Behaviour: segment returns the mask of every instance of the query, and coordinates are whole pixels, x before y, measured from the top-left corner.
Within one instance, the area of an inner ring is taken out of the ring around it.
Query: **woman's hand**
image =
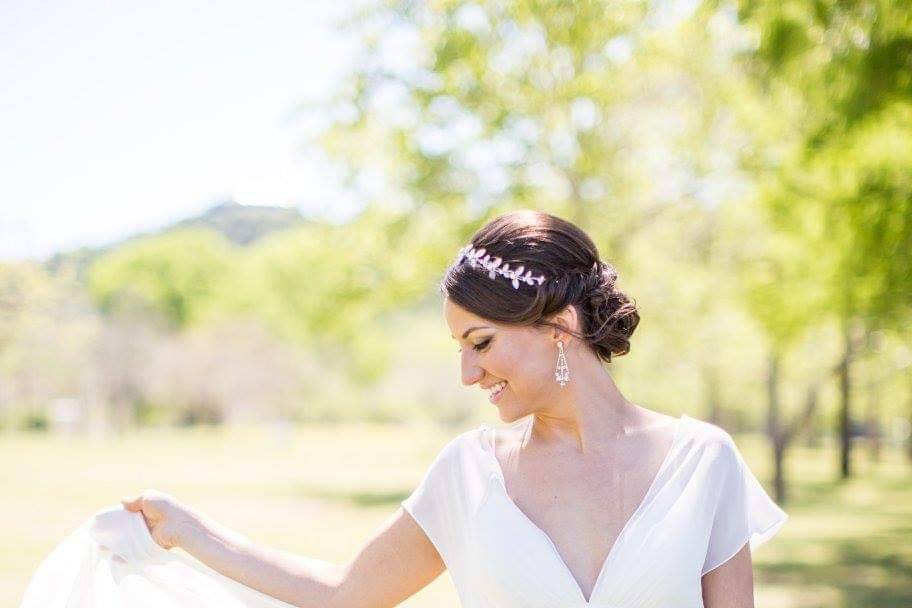
[[[141,513],[151,536],[157,544],[167,550],[181,545],[181,536],[189,527],[193,519],[189,509],[180,503],[172,496],[163,492],[147,489],[134,499],[125,497],[121,499],[124,508],[129,511]]]

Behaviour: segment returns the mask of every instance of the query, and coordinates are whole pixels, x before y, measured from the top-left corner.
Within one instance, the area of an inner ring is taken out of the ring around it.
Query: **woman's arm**
[[[191,517],[179,536],[179,546],[208,566],[228,577],[271,596],[301,608],[350,608],[395,606],[428,584],[443,572],[445,567],[436,549],[419,526],[401,506],[381,527],[345,567],[256,545],[245,537],[219,524],[201,512],[191,510]]]
[[[736,554],[719,566],[708,572],[701,579],[704,608],[754,608],[753,577],[752,559],[749,543],[745,543],[744,547]]]

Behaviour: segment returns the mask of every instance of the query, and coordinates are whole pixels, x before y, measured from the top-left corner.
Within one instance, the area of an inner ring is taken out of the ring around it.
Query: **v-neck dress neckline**
[[[413,492],[401,503],[434,544],[449,572],[464,608],[698,608],[702,605],[701,577],[724,563],[750,542],[751,552],[778,532],[788,517],[766,493],[741,456],[732,436],[720,427],[684,414],[677,420],[671,445],[643,497],[624,523],[595,574],[588,600],[551,538],[526,515],[508,495],[492,431],[521,430],[522,421],[498,427],[482,424],[451,439],[438,453]]]
[[[490,443],[486,443],[503,497],[511,507],[550,547],[554,555],[563,567],[564,573],[572,582],[582,604],[586,608],[591,608],[597,600],[600,585],[619,547],[633,525],[646,509],[652,499],[659,482],[681,444],[682,429],[688,416],[683,413],[676,421],[672,441],[643,498],[625,522],[603,561],[591,590],[589,598],[586,598],[582,588],[567,565],[550,536],[529,518],[508,494],[503,470],[496,455],[496,427],[490,427],[491,433]],[[526,424],[532,424],[533,419],[531,415]]]

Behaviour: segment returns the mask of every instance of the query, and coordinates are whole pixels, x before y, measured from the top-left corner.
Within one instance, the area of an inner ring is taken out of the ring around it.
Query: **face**
[[[444,314],[452,337],[457,343],[461,358],[461,372],[463,384],[470,386],[474,384],[484,389],[505,381],[507,386],[494,398],[493,404],[498,408],[501,420],[511,422],[533,413],[549,402],[549,397],[555,389],[554,374],[557,353],[556,342],[551,336],[551,328],[516,327],[498,324],[477,316],[453,303],[447,298],[444,302]]]

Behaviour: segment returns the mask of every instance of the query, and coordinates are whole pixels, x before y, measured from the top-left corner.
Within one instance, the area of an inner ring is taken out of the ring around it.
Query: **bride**
[[[262,547],[164,492],[149,490],[93,517],[80,538],[86,553],[47,559],[31,582],[23,606],[287,606],[337,608],[396,606],[448,570],[463,607],[748,608],[753,606],[752,551],[778,532],[788,517],[763,490],[728,433],[717,426],[685,415],[675,418],[632,403],[621,394],[603,363],[628,352],[639,317],[635,304],[618,288],[615,268],[601,260],[593,240],[574,224],[549,214],[525,210],[501,215],[479,229],[448,269],[440,285],[446,324],[461,348],[461,382],[486,390],[504,426],[480,425],[453,438],[437,455],[421,482],[347,564],[333,564]],[[168,551],[179,546],[198,562]],[[73,604],[75,587],[89,601]],[[42,588],[54,579],[59,587],[53,593]]]

